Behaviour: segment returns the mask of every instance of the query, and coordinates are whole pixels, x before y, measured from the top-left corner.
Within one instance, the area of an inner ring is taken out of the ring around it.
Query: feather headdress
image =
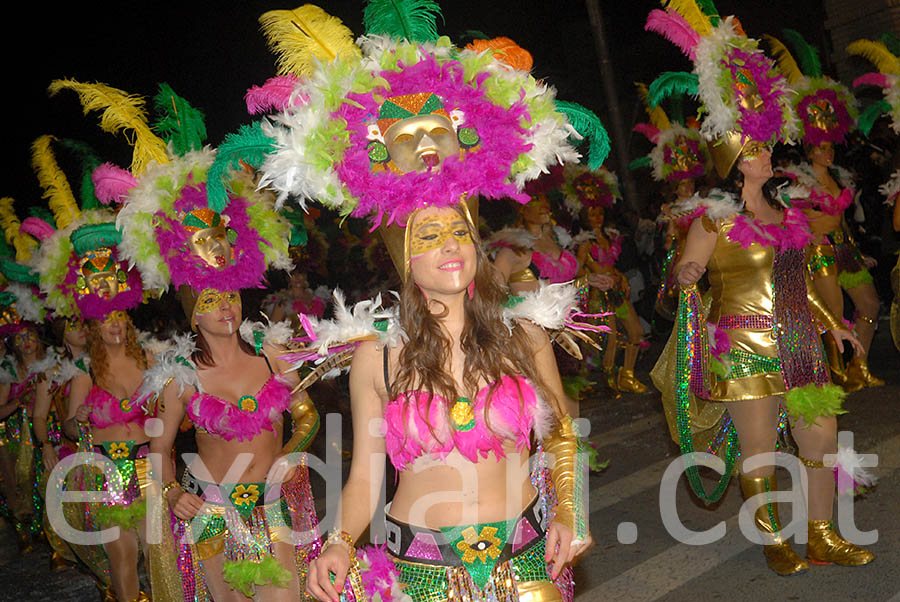
[[[746,142],[751,139],[763,142],[792,141],[797,132],[797,122],[789,99],[790,91],[784,76],[775,70],[773,61],[764,54],[756,40],[747,37],[736,18],[719,16],[711,0],[663,0],[664,11],[657,9],[651,12],[645,28],[658,33],[673,41],[693,63],[692,75],[696,77],[696,92],[701,103],[700,113],[703,117],[700,132],[710,143],[718,173],[723,177],[727,174]],[[649,86],[651,100],[657,102],[662,95],[657,90],[689,91],[687,77],[676,78],[669,74],[663,74],[669,81]],[[689,34],[684,27],[688,26],[696,35]]]
[[[773,36],[765,36],[776,59],[778,69],[784,74],[797,94],[791,96],[793,107],[799,119],[801,140],[806,145],[815,146],[825,142],[842,143],[855,126],[858,115],[855,99],[846,86],[828,77],[824,76],[816,49],[805,41],[799,32],[786,28],[783,32],[785,38],[792,47],[799,61],[782,42]]]
[[[857,55],[868,60],[874,64],[879,72],[866,74],[856,79],[853,83],[854,87],[865,85],[875,85],[883,88],[883,100],[869,106],[860,114],[858,124],[860,130],[867,135],[877,118],[883,114],[891,116],[891,127],[894,132],[900,133],[900,58],[891,51],[885,41],[876,41],[861,39],[850,43],[845,50],[850,54]]]

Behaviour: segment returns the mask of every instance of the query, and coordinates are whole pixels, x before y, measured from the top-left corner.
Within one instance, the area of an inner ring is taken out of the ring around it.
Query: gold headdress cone
[[[388,217],[384,218],[378,229],[379,233],[387,248],[393,263],[403,282],[405,283],[410,272],[409,241],[409,230],[408,226],[419,209],[418,209],[406,217],[406,225],[400,225],[396,223],[387,224]],[[478,233],[478,218],[479,196],[471,196],[461,201],[459,205],[463,208],[463,212],[473,232]]]
[[[743,137],[741,133],[732,130],[723,136],[714,140],[707,140],[707,145],[713,160],[714,165],[718,176],[722,179],[726,178],[730,172],[744,148],[749,139]]]

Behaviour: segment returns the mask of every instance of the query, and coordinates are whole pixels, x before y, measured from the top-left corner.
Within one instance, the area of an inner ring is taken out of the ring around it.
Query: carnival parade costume
[[[524,52],[509,40],[480,41],[463,50],[436,34],[437,5],[408,14],[390,2],[369,2],[364,15],[368,33],[355,45],[347,28],[315,6],[267,13],[260,20],[280,60],[281,76],[296,82],[287,102],[261,126],[273,148],[261,162],[262,184],[276,189],[280,199],[316,200],[346,216],[369,217],[378,228],[402,280],[410,278],[411,234],[407,226],[423,207],[455,207],[476,233],[478,197],[528,201],[522,187],[554,164],[579,158],[567,139],[592,131],[592,166],[599,166],[608,149],[608,141],[597,117],[571,103],[554,102],[554,91],[504,60]],[[462,525],[436,531],[392,521],[387,527],[395,533],[385,545],[353,552],[345,598],[363,600],[409,596],[412,600],[475,599],[517,600],[529,593],[541,599],[572,599],[572,578],[568,568],[552,581],[543,558],[543,534],[552,512],[582,540],[588,535],[578,493],[583,486],[578,442],[570,417],[564,415],[544,438],[544,448],[561,459],[551,470],[559,503],[553,508],[548,472],[537,469],[539,500],[517,517],[496,524]],[[440,456],[455,448],[473,462],[492,453],[502,455],[501,441],[512,439],[520,449],[531,448],[530,435],[544,432],[547,410],[522,380],[510,375],[495,386],[520,390],[509,402],[519,409],[518,395],[524,396],[525,411],[504,412],[506,393],[494,393],[499,438],[488,434],[480,420],[484,391],[472,400],[457,400],[450,411],[450,422],[431,415],[426,421],[439,428],[435,438],[410,439],[394,417],[387,420],[385,437],[394,465],[402,470],[416,454]],[[389,348],[404,342],[395,310],[382,310],[379,298],[347,308],[336,292],[335,321],[303,316],[308,342],[284,357],[321,375],[347,363],[358,341],[376,338]],[[577,316],[575,288],[541,284],[539,292],[511,302],[508,326],[551,307],[560,331]],[[387,418],[409,404],[421,404],[419,393],[409,392],[393,398],[385,410]],[[354,546],[348,533],[331,533],[325,546],[343,540]],[[428,407],[444,410],[450,401]]]
[[[810,221],[810,229],[815,236],[809,268],[818,286],[828,286],[822,279],[835,276],[838,285],[854,294],[860,285],[872,285],[872,277],[864,264],[863,258],[843,217],[845,211],[855,200],[855,187],[850,171],[831,164],[826,170],[841,191],[837,196],[832,195],[819,181],[812,164],[805,162],[797,165],[787,165],[779,173],[792,179],[793,185],[784,192],[792,206],[802,209]],[[781,71],[796,91],[793,102],[800,124],[800,139],[809,154],[811,148],[825,148],[844,143],[847,135],[854,129],[858,115],[855,99],[846,87],[823,74],[816,50],[806,42],[798,32],[784,29],[784,37],[795,50],[793,55],[777,38],[767,36]],[[845,370],[842,357],[833,338],[827,335],[823,338],[833,381],[851,392],[867,386],[880,386],[885,383],[869,372],[866,356],[855,357]],[[873,330],[878,315],[864,315],[872,309],[857,312],[856,331]],[[843,313],[842,305],[829,308],[840,319]],[[876,295],[872,286],[860,290],[863,294]]]
[[[725,493],[739,448],[736,429],[726,411],[728,403],[784,395],[784,406],[792,421],[812,425],[818,418],[839,415],[844,392],[830,381],[818,337],[818,329],[841,330],[843,324],[828,311],[809,280],[807,247],[812,240],[806,216],[798,209],[785,207],[781,224],[765,224],[745,211],[742,199],[715,189],[705,198],[695,195],[688,204],[706,207],[699,225],[716,239],[707,267],[709,283],[708,311],[695,285],[682,288],[676,324],[668,344],[651,376],[661,391],[671,434],[685,454],[696,451],[721,452],[725,458],[726,468],[713,493],[705,491],[696,464],[685,455],[687,477],[696,494],[709,504]],[[708,142],[718,176],[725,180],[743,153],[796,136],[797,126],[784,77],[775,71],[774,64],[758,47],[758,42],[745,35],[734,17],[719,17],[711,3],[690,3],[651,12],[646,26],[673,41],[694,63],[694,72],[682,78],[696,86],[705,116],[700,130]],[[869,552],[839,538],[830,520],[809,520],[807,558],[817,564],[865,565],[875,557]],[[770,568],[782,576],[809,569],[807,562],[796,555],[781,534],[777,505],[768,501],[757,508],[754,521],[758,530],[769,535],[763,550]],[[740,474],[741,488],[746,498],[776,490],[775,476],[752,477]],[[809,471],[827,469],[822,461],[799,458]]]
[[[147,287],[156,290],[175,288],[193,330],[198,315],[214,310],[224,301],[240,305],[240,289],[262,287],[266,268],[289,268],[288,246],[291,226],[273,211],[273,195],[256,191],[251,174],[231,167],[226,156],[202,145],[205,134],[201,113],[162,83],[155,104],[164,117],[153,130],[142,115],[134,115],[135,153],[141,148],[166,148],[139,172],[133,163],[131,172],[106,163],[97,174],[106,194],[123,202],[116,219],[122,231],[122,252],[139,271]],[[155,600],[211,601],[203,569],[205,560],[224,553],[223,578],[229,586],[251,597],[256,586],[271,585],[282,587],[297,577],[302,585],[307,563],[318,548],[317,541],[296,543],[292,570],[285,569],[271,553],[274,541],[291,541],[290,532],[316,534],[317,522],[305,462],[279,492],[268,491],[265,483],[210,483],[196,479],[188,467],[180,480],[151,489],[161,513],[147,518],[163,532],[163,542],[150,545],[150,579]],[[186,409],[191,424],[200,432],[229,441],[248,441],[267,431],[275,434],[274,425],[288,412],[295,425],[285,453],[304,451],[318,428],[318,415],[308,401],[295,401],[290,385],[273,372],[261,390],[242,397],[237,405],[204,392],[193,354],[196,349],[192,334],[176,336],[157,357],[136,397],[143,402],[137,409],[144,415],[154,416],[164,389],[171,383],[179,391],[194,390]],[[192,520],[180,520],[171,513],[164,494],[176,486],[206,499],[203,514]],[[262,345],[280,343],[290,336],[290,328],[282,324],[260,329],[247,322],[240,327],[240,334],[268,364]],[[97,85],[67,83],[81,94],[91,94]]]

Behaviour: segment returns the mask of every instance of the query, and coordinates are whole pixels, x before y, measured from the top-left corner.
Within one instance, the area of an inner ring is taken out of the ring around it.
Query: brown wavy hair
[[[486,403],[488,410],[494,390],[504,375],[520,375],[529,379],[536,388],[539,395],[553,405],[556,400],[548,393],[539,376],[534,362],[531,339],[522,327],[514,327],[511,332],[502,320],[503,306],[509,295],[508,290],[497,282],[493,267],[482,249],[479,236],[466,221],[475,246],[476,254],[475,293],[471,299],[466,294],[464,304],[465,318],[459,346],[464,354],[463,384],[465,391],[461,395],[450,371],[452,341],[441,326],[441,320],[448,313],[435,314],[429,309],[427,300],[411,276],[404,284],[400,293],[399,322],[409,338],[399,355],[399,367],[396,378],[390,389],[395,392],[423,390],[432,395],[429,405],[434,402],[435,394],[451,402],[461,397],[471,397],[483,382],[490,386]]]
[[[98,385],[107,384],[108,370],[108,355],[100,333],[101,320],[88,320],[86,324],[88,331],[88,350],[91,362],[91,371],[95,381]],[[130,316],[126,319],[125,342],[125,352],[127,356],[133,359],[142,370],[146,370],[149,365],[143,350],[137,340],[137,333]]]

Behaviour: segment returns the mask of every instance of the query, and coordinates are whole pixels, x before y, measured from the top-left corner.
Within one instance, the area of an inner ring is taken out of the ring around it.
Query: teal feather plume
[[[256,121],[249,125],[242,125],[237,132],[228,134],[218,148],[216,157],[207,174],[207,194],[209,207],[219,213],[229,204],[227,183],[229,172],[234,169],[241,169],[241,162],[257,169],[261,166],[267,156],[275,147],[275,142],[263,133],[260,122]]]
[[[153,98],[155,111],[160,116],[154,125],[154,129],[167,143],[172,145],[172,149],[177,155],[182,156],[192,150],[201,150],[207,135],[204,113],[200,110],[193,107],[183,98],[177,95],[167,83],[159,83],[159,93]]]
[[[886,32],[880,37],[880,41],[885,44],[888,50],[893,54],[898,57],[900,57],[900,39],[892,32]]]
[[[890,113],[891,109],[889,103],[885,100],[881,100],[871,105],[861,112],[857,121],[857,127],[864,135],[868,136],[877,119],[883,115]]]
[[[576,103],[557,100],[555,104],[557,110],[565,115],[572,126],[578,133],[589,141],[588,161],[587,165],[592,170],[601,167],[610,151],[610,142],[608,134],[599,117],[588,109]]]
[[[0,271],[8,280],[24,284],[39,284],[39,275],[28,266],[24,264],[17,262],[11,257],[0,257]]]
[[[696,96],[698,89],[698,79],[696,74],[685,72],[664,72],[648,86],[647,103],[651,108],[655,108],[664,99],[670,96],[688,95]]]
[[[798,31],[786,28],[782,30],[783,36],[793,49],[793,54],[798,61],[802,72],[805,76],[815,78],[822,77],[823,73],[820,60],[816,48],[808,43]]]
[[[414,42],[435,42],[438,37],[436,23],[438,16],[443,20],[439,4],[432,0],[368,0],[364,10],[364,24],[367,34],[386,35],[396,39],[404,39]]]
[[[98,209],[101,205],[96,196],[92,177],[93,171],[103,162],[91,146],[81,141],[72,139],[59,139],[59,144],[78,157],[80,161],[82,170],[79,194],[81,210]],[[48,223],[55,224],[52,218],[47,219]]]
[[[651,160],[649,156],[644,156],[632,160],[628,165],[628,170],[633,171],[640,169],[650,167],[652,164]]]

